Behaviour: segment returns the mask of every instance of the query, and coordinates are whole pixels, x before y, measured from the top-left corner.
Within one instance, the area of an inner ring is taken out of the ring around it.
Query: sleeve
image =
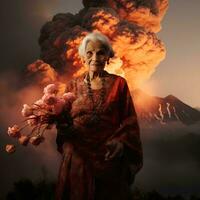
[[[73,121],[70,117],[69,113],[68,113],[65,111],[60,114],[59,119],[56,126],[57,131],[56,142],[57,146],[57,150],[61,153],[63,153],[63,151],[62,147],[64,143],[66,140],[70,140],[73,136]],[[68,82],[66,86],[65,93],[70,92],[75,92],[74,89],[75,82],[76,81],[72,80]]]
[[[143,154],[142,145],[140,137],[140,131],[136,113],[132,99],[127,83],[125,79],[122,79],[119,90],[119,110],[120,122],[120,126],[116,131],[114,135],[115,135],[118,140],[124,144],[123,156],[129,166],[130,172],[134,179],[134,175],[142,168],[143,164]]]

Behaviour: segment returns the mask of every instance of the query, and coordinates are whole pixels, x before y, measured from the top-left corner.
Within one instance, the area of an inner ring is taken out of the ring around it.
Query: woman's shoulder
[[[87,74],[87,72],[86,72],[84,73],[83,73],[75,77],[72,77],[67,83],[67,84],[69,87],[73,87],[77,86],[80,82],[80,84],[83,83],[84,80]],[[105,77],[115,82],[118,82],[120,84],[126,84],[126,79],[123,77],[119,75],[107,72],[108,71],[104,71],[104,75],[103,73],[104,77]]]
[[[126,83],[126,79],[125,78],[121,76],[116,74],[110,73],[107,72],[107,76],[111,78],[111,79],[115,79],[114,80],[119,82],[121,84],[125,84]]]

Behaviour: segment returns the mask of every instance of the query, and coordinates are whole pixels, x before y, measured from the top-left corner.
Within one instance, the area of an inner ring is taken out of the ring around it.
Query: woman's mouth
[[[91,66],[101,66],[101,63],[91,63]]]

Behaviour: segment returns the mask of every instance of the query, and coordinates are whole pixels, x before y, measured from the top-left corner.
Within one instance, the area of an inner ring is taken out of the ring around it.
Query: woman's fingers
[[[112,159],[119,153],[120,149],[118,145],[117,145],[113,152],[110,154],[109,153],[108,159]]]
[[[110,143],[110,145],[108,145],[108,149],[109,149],[105,155],[105,160],[110,160],[112,159],[122,152],[123,148],[123,144],[120,142],[116,142],[114,143]]]
[[[105,160],[109,160],[110,151],[107,151],[105,155]]]

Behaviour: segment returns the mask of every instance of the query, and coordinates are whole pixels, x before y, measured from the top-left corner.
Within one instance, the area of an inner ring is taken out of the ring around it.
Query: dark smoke
[[[109,71],[124,76],[128,81],[131,88],[135,88],[139,86],[152,75],[156,67],[165,57],[165,49],[164,45],[157,37],[155,33],[160,30],[160,23],[168,7],[168,0],[146,1],[120,1],[105,0],[103,1],[82,1],[85,7],[76,14],[74,15],[70,13],[61,13],[56,15],[42,27],[39,42],[41,49],[41,54],[40,58],[45,62],[49,64],[61,73],[66,73],[70,75],[79,74],[84,70],[82,64],[78,55],[77,48],[84,36],[89,32],[96,30],[101,32],[106,35],[110,40],[116,53],[116,57],[113,58],[108,70]],[[126,50],[122,49],[122,45]],[[122,65],[118,65],[121,61]],[[130,81],[134,79],[134,83]]]

